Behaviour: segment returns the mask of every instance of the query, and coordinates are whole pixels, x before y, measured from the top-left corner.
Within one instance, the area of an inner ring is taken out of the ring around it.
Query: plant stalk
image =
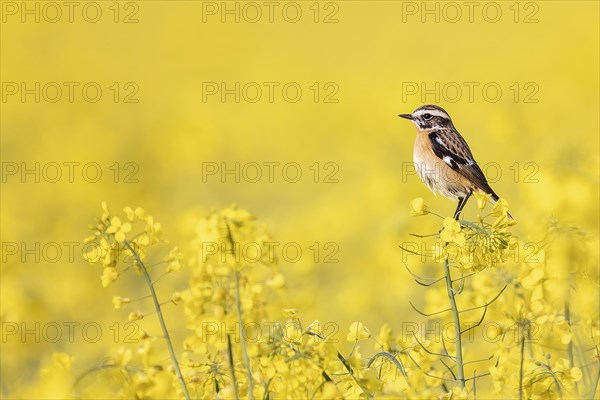
[[[575,367],[574,354],[574,344],[573,346],[574,337],[572,336],[567,346],[567,351],[569,362],[570,369],[571,368]],[[570,308],[570,304],[568,300],[565,303],[565,318],[568,324],[570,332],[573,333],[572,325]],[[579,390],[577,382],[574,382],[575,391],[578,395]]]
[[[162,313],[161,306],[154,288],[152,280],[145,265],[142,261],[137,252],[133,248],[128,241],[124,241],[124,246],[130,251],[131,251],[136,261],[142,270],[146,283],[149,288],[161,327],[170,355],[172,361],[184,395],[186,400],[190,400],[190,396],[178,362],[170,336]]]
[[[525,332],[521,331],[520,348],[520,357],[519,378],[519,400],[523,400],[523,383],[524,365],[524,361],[525,339]]]
[[[459,313],[456,303],[455,294],[454,292],[450,270],[449,262],[446,258],[444,262],[445,279],[448,297],[450,303],[450,307],[455,327],[456,343],[456,376],[461,388],[465,387],[464,367],[462,349],[462,337]]]
[[[227,345],[229,362],[232,378],[232,385],[234,389],[234,399],[237,400],[239,399],[238,391],[237,380],[235,376],[235,369],[234,364],[232,347],[231,340],[231,336],[227,334]]]
[[[235,280],[236,298],[236,307],[237,311],[238,323],[240,327],[241,335],[240,333],[241,344],[245,367],[246,367],[248,383],[248,399],[253,400],[253,386],[254,386],[250,362],[246,346],[245,331],[243,324],[241,305],[239,277],[240,273],[237,269],[234,273]]]

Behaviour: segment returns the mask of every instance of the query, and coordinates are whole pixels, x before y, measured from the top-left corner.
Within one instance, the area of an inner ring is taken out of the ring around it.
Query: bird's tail
[[[499,200],[499,197],[492,189],[491,192],[492,201],[495,203]],[[514,220],[513,216],[509,213],[507,211],[507,216],[510,220]]]

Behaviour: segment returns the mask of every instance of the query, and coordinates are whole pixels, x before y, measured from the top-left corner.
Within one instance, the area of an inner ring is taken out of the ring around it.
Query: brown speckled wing
[[[448,129],[441,129],[430,133],[429,136],[434,154],[442,160],[448,166],[459,173],[466,178],[475,186],[487,193],[492,194],[494,193],[490,187],[482,171],[475,161],[468,145],[462,136],[455,131]]]

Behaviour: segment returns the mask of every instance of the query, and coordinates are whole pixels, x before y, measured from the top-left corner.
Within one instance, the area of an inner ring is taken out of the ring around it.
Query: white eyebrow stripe
[[[449,119],[449,115],[439,110],[433,109],[430,110],[426,109],[422,109],[424,110],[419,110],[416,114],[415,112],[415,116],[419,116],[419,117],[426,113],[428,113],[433,116],[436,116],[445,118]]]

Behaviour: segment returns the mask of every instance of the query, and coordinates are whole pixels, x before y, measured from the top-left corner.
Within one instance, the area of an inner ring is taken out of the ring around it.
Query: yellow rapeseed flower
[[[425,204],[423,198],[419,197],[414,199],[410,202],[410,215],[413,216],[420,216],[425,215],[429,213],[429,209],[428,208]]]
[[[112,301],[113,305],[115,309],[120,309],[124,304],[128,304],[131,302],[130,298],[118,296],[113,296]]]
[[[131,321],[136,321],[140,320],[144,318],[144,316],[142,313],[135,311],[137,312],[131,312],[128,317],[128,320]]]
[[[126,223],[122,223],[120,218],[115,216],[116,217],[111,218],[110,222],[110,226],[107,228],[106,233],[110,234],[114,234],[115,240],[119,243],[123,242],[125,238],[125,234],[131,231],[132,228],[131,223],[127,222]]]
[[[460,246],[465,245],[465,238],[464,233],[461,232],[461,228],[460,223],[451,217],[444,218],[443,229],[440,234],[440,239],[447,243],[454,243]]]
[[[103,272],[101,278],[101,282],[103,287],[107,287],[111,283],[117,279],[119,275],[116,269],[116,268],[111,267],[107,267],[102,270],[104,271]]]
[[[353,342],[370,338],[371,336],[369,329],[360,322],[355,322],[350,325],[349,332],[346,339],[350,342]]]
[[[491,195],[482,192],[474,191],[473,194],[477,202],[477,205],[479,209],[484,209],[487,204],[491,199]]]

